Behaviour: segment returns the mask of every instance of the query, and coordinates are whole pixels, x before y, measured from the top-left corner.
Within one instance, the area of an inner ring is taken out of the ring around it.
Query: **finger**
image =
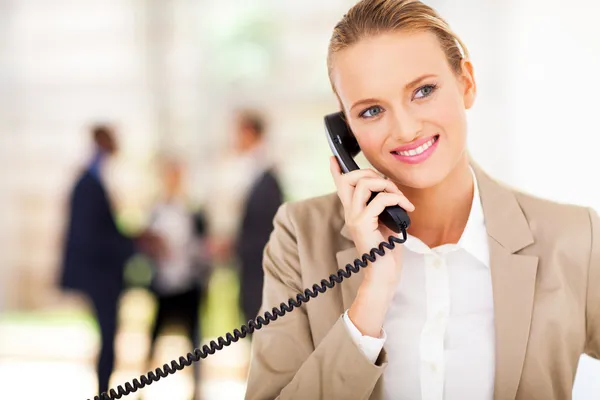
[[[335,156],[331,156],[329,157],[330,167],[330,171],[335,181],[339,180],[342,174],[342,172],[338,162]]]
[[[352,197],[350,211],[351,215],[357,216],[362,213],[373,193],[381,192],[385,192],[387,187],[388,191],[397,193],[400,191],[393,191],[385,180],[374,178],[365,178],[360,180],[357,184]]]
[[[397,194],[403,198],[403,204],[405,204],[407,211],[414,211],[414,206],[402,193],[393,182],[378,178],[369,178],[359,181],[353,195],[351,206],[352,215],[359,215],[366,206],[373,193],[384,192]]]
[[[344,197],[343,203],[347,209],[351,207],[352,200],[356,186],[362,179],[374,179],[379,178],[379,175],[374,171],[370,169],[358,169],[350,172],[342,175],[339,179],[339,187],[344,189],[340,192],[342,192]]]
[[[355,187],[361,179],[372,178],[377,178],[381,179],[381,176],[375,171],[371,169],[358,169],[342,175],[339,179],[345,183],[345,184],[350,186]]]
[[[370,197],[373,192],[383,192],[403,194],[402,193],[399,188],[391,181],[381,178],[369,178],[371,177],[362,179],[356,184],[354,197],[359,196],[364,199],[365,204]]]
[[[351,171],[348,173],[342,173],[341,168],[335,156],[330,156],[330,170],[334,179],[338,194],[345,209],[350,206],[355,188],[357,182],[365,178],[378,178],[379,176],[375,171],[368,169],[362,169]]]
[[[414,211],[414,207],[410,209],[409,205],[412,205],[406,198],[405,196],[399,194],[393,193],[387,193],[383,192],[377,194],[373,200],[366,206],[359,217],[360,218],[372,218],[381,214],[386,207],[398,205],[403,208],[407,211]]]
[[[330,171],[334,180],[334,183],[336,187],[338,196],[343,204],[344,208],[349,204],[353,193],[354,187],[345,184],[342,180],[343,175],[341,169],[337,160],[335,156],[330,156]]]

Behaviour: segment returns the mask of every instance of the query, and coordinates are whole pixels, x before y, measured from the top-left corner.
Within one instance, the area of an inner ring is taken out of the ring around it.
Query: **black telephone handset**
[[[360,169],[354,159],[361,150],[356,139],[345,120],[342,111],[324,116],[324,121],[326,130],[326,134],[329,145],[338,162],[343,173],[347,173],[351,171]],[[387,206],[379,217],[381,222],[395,233],[400,233],[402,229],[407,229],[410,224],[410,219],[407,213],[401,206]],[[368,202],[372,201],[378,193],[373,192]]]
[[[380,220],[394,232],[401,233],[401,238],[393,235],[363,255],[328,277],[297,294],[295,298],[291,298],[254,319],[250,320],[239,329],[220,337],[182,357],[145,374],[136,379],[125,383],[125,388],[119,384],[117,390],[113,389],[98,396],[94,396],[94,400],[115,400],[134,392],[207,357],[271,323],[322,293],[366,267],[371,263],[376,262],[378,256],[385,256],[386,249],[393,250],[397,243],[402,244],[408,239],[406,230],[410,224],[410,220],[405,210],[398,206],[388,207],[380,216]],[[358,144],[345,122],[341,113],[336,113],[325,116],[325,123],[329,143],[344,173],[358,169],[357,163],[353,159],[360,151]],[[374,193],[369,202],[378,194]]]

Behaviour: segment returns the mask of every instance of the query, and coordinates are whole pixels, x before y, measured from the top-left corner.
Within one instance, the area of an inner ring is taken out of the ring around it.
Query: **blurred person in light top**
[[[161,188],[160,194],[151,212],[149,228],[163,239],[165,250],[161,257],[154,258],[155,271],[151,287],[157,299],[158,307],[152,331],[150,357],[154,354],[158,336],[166,328],[180,327],[183,334],[191,343],[194,349],[199,347],[201,341],[199,311],[206,292],[211,270],[211,264],[206,243],[206,231],[203,211],[192,212],[187,202],[185,186],[185,166],[182,161],[172,156],[164,156],[159,163]],[[194,382],[194,397],[199,391],[199,370],[197,362],[194,366],[196,378]]]

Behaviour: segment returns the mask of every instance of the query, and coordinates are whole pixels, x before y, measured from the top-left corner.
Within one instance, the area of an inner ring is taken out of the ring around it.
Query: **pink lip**
[[[408,164],[417,164],[421,163],[430,157],[436,149],[440,139],[439,137],[429,148],[422,153],[418,155],[411,156],[407,156],[401,155],[395,152],[413,150],[435,137],[436,136],[429,136],[431,137],[424,138],[409,144],[397,148],[393,150],[391,154],[398,160]]]
[[[396,152],[404,151],[408,151],[416,149],[420,146],[426,143],[436,136],[438,135],[431,135],[433,136],[426,137],[410,143],[391,150],[391,151]]]

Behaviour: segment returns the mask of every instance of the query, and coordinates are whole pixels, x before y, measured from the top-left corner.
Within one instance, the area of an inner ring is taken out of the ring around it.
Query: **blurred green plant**
[[[211,38],[207,42],[207,55],[210,60],[207,73],[211,81],[226,85],[237,81],[252,82],[260,81],[270,76],[277,35],[273,17],[267,2],[256,0],[249,4],[242,2],[236,7],[229,2],[219,2],[212,5],[212,9],[207,11],[202,17],[202,36]]]
[[[204,340],[224,335],[234,329],[239,328],[242,323],[242,318],[238,303],[239,293],[239,281],[237,272],[229,266],[221,266],[215,270],[211,279],[205,303],[201,309],[200,313],[202,336]]]
[[[124,278],[127,285],[135,287],[148,287],[150,284],[153,277],[153,269],[150,261],[145,255],[137,254],[128,261],[124,270]]]
[[[0,314],[0,325],[21,325],[44,326],[81,326],[95,331],[97,328],[96,321],[90,313],[83,310],[79,310],[75,311],[71,309],[51,309],[53,310],[33,311],[24,312],[16,311],[10,311]]]

